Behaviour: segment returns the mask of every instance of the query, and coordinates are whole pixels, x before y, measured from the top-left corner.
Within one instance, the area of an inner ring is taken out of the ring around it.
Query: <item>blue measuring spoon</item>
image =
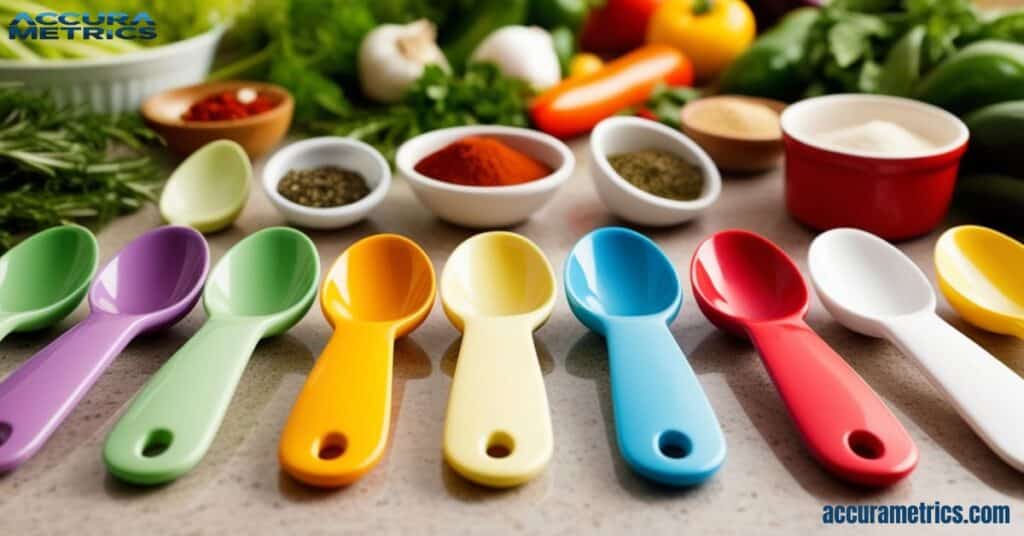
[[[593,231],[576,243],[566,261],[564,279],[570,308],[581,323],[606,338],[610,363],[611,391],[618,445],[623,458],[640,475],[660,483],[677,486],[695,485],[708,479],[723,463],[726,452],[725,440],[716,416],[695,374],[668,328],[680,310],[682,293],[678,277],[670,261],[654,242],[640,234],[624,228],[608,227]]]

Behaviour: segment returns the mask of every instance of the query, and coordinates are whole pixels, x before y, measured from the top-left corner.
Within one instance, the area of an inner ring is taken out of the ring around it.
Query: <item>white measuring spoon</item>
[[[854,229],[838,229],[822,234],[811,243],[808,260],[811,278],[822,302],[836,320],[851,330],[870,336],[888,339],[906,355],[912,358],[930,381],[950,402],[976,433],[1007,463],[1020,471],[1024,471],[1024,426],[1020,425],[1019,411],[1024,405],[1024,380],[992,355],[943,320],[935,313],[936,297],[927,277],[905,254],[876,235]]]

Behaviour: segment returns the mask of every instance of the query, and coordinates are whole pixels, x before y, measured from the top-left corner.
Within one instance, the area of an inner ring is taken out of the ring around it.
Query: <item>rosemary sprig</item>
[[[20,88],[0,87],[0,250],[9,249],[22,235],[63,223],[75,222],[99,226],[122,214],[134,211],[154,199],[161,184],[161,169],[146,151],[146,147],[163,142],[158,135],[143,126],[137,116],[96,114],[80,108],[57,106],[49,96]]]

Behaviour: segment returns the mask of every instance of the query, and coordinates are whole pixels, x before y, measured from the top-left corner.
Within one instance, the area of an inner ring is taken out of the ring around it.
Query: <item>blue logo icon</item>
[[[151,40],[157,37],[156,23],[145,11],[132,14],[121,12],[98,13],[56,12],[41,12],[34,15],[21,11],[13,17],[9,24],[8,38],[12,40],[53,40],[60,39],[77,40],[111,40],[115,39],[134,40]]]

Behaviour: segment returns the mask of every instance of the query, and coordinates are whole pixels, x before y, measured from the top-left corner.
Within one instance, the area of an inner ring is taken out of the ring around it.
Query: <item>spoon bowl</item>
[[[834,230],[819,236],[812,244],[808,257],[809,268],[815,288],[825,307],[839,322],[864,335],[879,337],[883,335],[881,321],[887,318],[934,311],[936,305],[935,296],[928,279],[918,267],[898,250],[880,238],[860,230],[846,228]]]
[[[209,268],[208,246],[201,235],[187,227],[166,226],[142,235],[127,245],[99,273],[89,293],[89,303],[93,311],[136,319],[145,330],[157,330],[176,323],[191,311],[198,299]]]
[[[446,417],[444,441],[444,458],[456,472],[477,483],[495,487],[508,487],[522,484],[539,474],[550,460],[553,450],[550,416],[543,379],[532,334],[549,316],[554,305],[556,283],[550,264],[537,246],[522,236],[508,232],[488,232],[473,236],[458,246],[449,258],[441,278],[442,303],[449,319],[463,334],[457,365],[453,378]]]
[[[537,246],[515,233],[498,231],[479,234],[462,243],[452,254],[442,275],[442,301],[446,315],[458,329],[463,330],[467,319],[475,317],[503,317],[522,316],[528,318],[533,330],[541,326],[551,314],[556,294],[553,273],[549,263]]]
[[[334,328],[340,322],[387,322],[396,324],[396,336],[401,337],[412,331],[426,318],[434,302],[436,288],[432,266],[426,254],[411,241],[398,235],[382,234],[355,244],[341,255],[327,275],[321,290],[321,303],[324,315]]]
[[[777,246],[755,234],[742,231],[730,231],[717,234],[704,243],[694,255],[692,269],[694,292],[701,309],[711,322],[723,329],[738,334],[743,334],[747,322],[759,322],[804,317],[808,307],[808,290],[798,268],[788,256]]]
[[[570,306],[577,317],[592,330],[604,335],[609,317],[657,316],[664,323],[671,323],[678,313],[682,302],[680,284],[674,268],[666,256],[654,243],[637,233],[621,228],[605,228],[589,235],[573,248],[566,265],[565,284]]]
[[[200,330],[168,360],[146,385],[112,430],[104,446],[104,460],[113,475],[136,484],[149,485],[168,482],[188,472],[200,462],[214,440],[240,378],[259,341],[263,338],[283,333],[301,319],[313,304],[319,273],[319,259],[312,240],[294,229],[277,227],[266,229],[250,235],[230,249],[212,271],[203,297],[209,319]]]
[[[749,231],[731,230],[714,234],[698,247],[691,264],[691,280],[699,307],[712,322],[722,328],[750,339],[757,350],[804,442],[815,458],[830,472],[846,481],[869,486],[888,486],[906,477],[917,466],[918,452],[908,433],[877,395],[847,363],[803,321],[809,306],[809,295],[806,284],[795,263],[774,243]]]
[[[394,341],[415,329],[429,314],[435,299],[435,276],[429,257],[412,241],[399,235],[379,234],[361,240],[347,249],[336,261],[321,286],[321,306],[325,316],[334,329],[334,334],[318,359],[291,412],[281,438],[279,456],[283,468],[295,478],[310,485],[332,487],[350,484],[372,469],[381,459],[386,448],[390,423]]]
[[[319,259],[316,248],[306,235],[294,229],[275,226],[253,234],[234,246],[212,271],[204,296],[204,305],[211,318],[219,316],[258,319],[266,323],[262,337],[274,336],[288,330],[305,315],[315,298],[319,272]]]
[[[190,226],[204,233],[212,233],[230,226],[241,213],[249,197],[249,185],[252,178],[251,163],[243,148],[235,142],[228,140],[217,140],[202,147],[181,163],[168,179],[160,199],[161,216],[169,223]]]
[[[94,236],[88,229],[73,224],[48,229],[31,236],[0,257],[0,339],[11,331],[31,331],[52,325],[69,315],[84,299],[98,264],[98,245]]]
[[[935,266],[940,289],[957,313],[970,323],[988,331],[1024,338],[1024,286],[1019,281],[1019,267],[1024,266],[1024,245],[1003,233],[985,227],[969,225],[952,228],[945,232],[938,241],[935,248]]]
[[[927,278],[914,262],[898,249],[877,236],[856,229],[838,229],[821,234],[812,242],[808,256],[812,280],[825,306],[840,323],[855,331],[889,340],[915,362],[935,388],[943,394],[968,424],[995,453],[1017,470],[1024,471],[1024,429],[1020,425],[1016,408],[1024,407],[1024,379],[981,347],[935,314],[935,296]],[[957,231],[945,238],[937,255],[940,271],[953,278],[953,268],[972,274],[965,280],[975,284],[990,278],[1008,277],[1010,268],[971,264],[966,259],[987,256],[979,246],[1006,253],[1007,245],[991,234],[968,230],[964,236],[978,242],[968,247],[960,246]]]
[[[628,229],[611,227],[594,231],[580,240],[571,251],[565,267],[565,288],[571,310],[588,327],[604,336],[608,346],[613,401],[618,446],[623,457],[636,472],[650,479],[667,485],[686,486],[703,482],[718,470],[725,458],[725,441],[716,417],[693,371],[668,328],[680,310],[682,299],[681,288],[673,265],[657,245],[646,237]]]

